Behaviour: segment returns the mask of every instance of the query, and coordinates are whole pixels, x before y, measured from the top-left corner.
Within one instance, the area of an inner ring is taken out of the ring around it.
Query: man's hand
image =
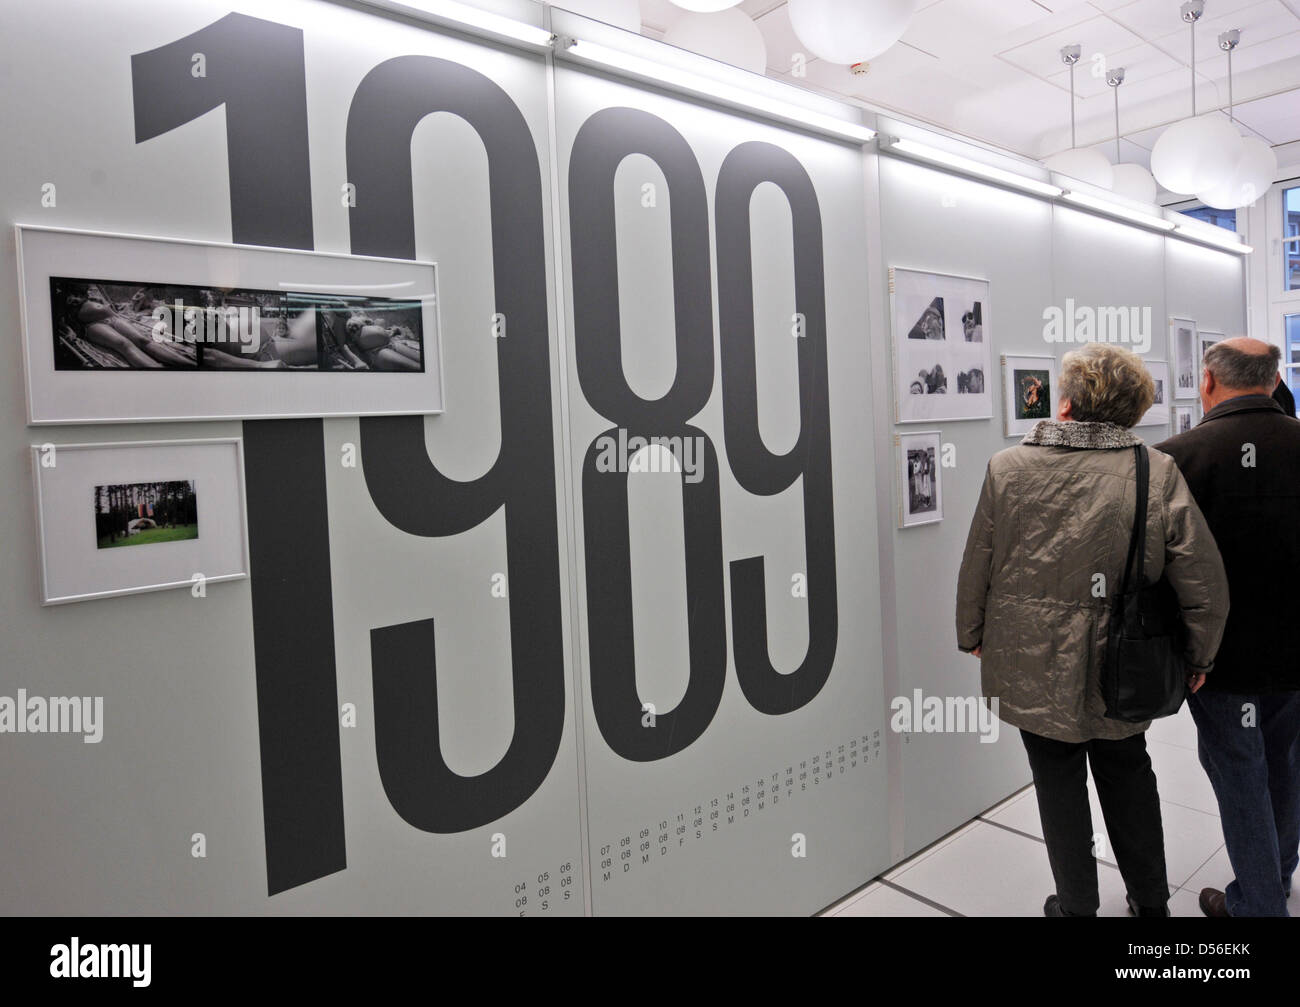
[[[1187,683],[1190,693],[1196,693],[1202,687],[1206,679],[1205,673],[1193,673],[1188,675]]]
[[[970,653],[973,657],[980,658],[982,655],[982,646],[977,646],[971,650]]]

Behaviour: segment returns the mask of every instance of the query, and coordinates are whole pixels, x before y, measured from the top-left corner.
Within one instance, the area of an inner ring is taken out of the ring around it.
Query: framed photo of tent
[[[1177,400],[1194,399],[1198,396],[1199,382],[1198,368],[1200,357],[1200,348],[1196,322],[1190,319],[1174,317],[1170,319],[1169,341],[1173,364],[1171,398]]]
[[[16,225],[28,417],[29,424],[96,423],[440,413],[444,402],[435,263]]]
[[[926,431],[896,433],[895,438],[899,476],[899,528],[905,528],[943,521],[943,506],[941,478],[941,431]]]
[[[1001,356],[1004,403],[1004,432],[1007,437],[1026,435],[1039,420],[1054,418],[1055,413],[1055,400],[1057,396],[1056,375],[1056,361],[1054,357],[1005,355]]]
[[[248,576],[247,524],[243,478],[242,440],[236,438],[31,445],[35,486],[41,601],[51,605],[183,587],[206,592],[209,585]]]
[[[896,423],[908,423],[992,418],[993,412],[990,343],[990,290],[988,280],[891,267],[889,273]]]
[[[1168,424],[1171,399],[1170,372],[1168,362],[1147,360],[1146,366],[1154,381],[1156,393],[1153,404],[1136,425],[1143,426],[1158,424]]]

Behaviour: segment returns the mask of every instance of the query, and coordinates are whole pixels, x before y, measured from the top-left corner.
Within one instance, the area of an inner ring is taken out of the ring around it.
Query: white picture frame
[[[239,437],[210,439],[31,445],[36,511],[40,593],[42,605],[54,605],[185,587],[193,588],[198,574],[206,586],[249,576],[249,559],[242,441]],[[99,487],[179,481],[190,481],[196,508],[196,534],[184,540],[104,547],[98,525]]]
[[[1205,352],[1212,346],[1226,339],[1226,334],[1218,331],[1199,329],[1198,334],[1196,376],[1198,384],[1198,399],[1199,397],[1199,386],[1203,369]]]
[[[1172,400],[1195,399],[1199,394],[1199,378],[1197,371],[1199,360],[1199,341],[1196,320],[1174,316],[1169,319],[1169,344],[1172,367],[1171,379],[1173,383]]]
[[[900,431],[895,434],[896,466],[899,476],[898,513],[900,529],[941,522],[943,518],[943,505],[941,467],[942,442],[940,430],[923,431]]]
[[[1025,436],[1041,420],[1055,418],[1055,404],[1058,397],[1056,357],[1050,356],[1003,354],[1001,358],[1003,401],[1004,437]]]
[[[445,408],[436,263],[17,224],[15,228],[28,423],[32,425],[348,416],[437,414]],[[173,352],[195,354],[194,341],[172,337],[168,328],[151,321],[173,301],[155,294],[182,288],[196,295],[220,295],[222,307],[189,316],[211,319],[241,295],[250,315],[247,344],[201,337],[205,364],[158,366],[158,359],[175,360]],[[350,344],[352,311],[373,305],[378,346],[366,361],[348,347],[353,370],[321,362],[340,359],[321,350],[323,322]],[[103,319],[87,323],[85,313],[70,318],[73,300],[84,305],[88,291]],[[385,327],[398,310],[420,328],[414,340],[394,338],[414,331]],[[105,293],[135,287],[143,291],[140,303],[120,304]],[[277,298],[283,307],[258,323],[256,298]],[[404,348],[416,359],[413,365],[401,362],[393,347]],[[336,310],[299,309],[316,303],[336,305]],[[299,355],[281,359],[279,349],[288,345]],[[422,370],[397,370],[398,364]]]
[[[1156,360],[1143,360],[1156,385],[1158,398],[1135,426],[1149,426],[1159,424],[1168,424],[1170,420],[1171,389],[1170,384],[1170,368],[1167,362]]]
[[[988,419],[994,415],[991,364],[991,296],[989,280],[890,266],[889,281],[895,396],[895,419],[898,424]]]
[[[1190,404],[1172,406],[1172,429],[1175,436],[1189,431],[1197,424],[1196,407]]]

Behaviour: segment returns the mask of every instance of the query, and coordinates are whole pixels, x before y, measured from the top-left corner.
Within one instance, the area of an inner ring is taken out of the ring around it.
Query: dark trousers
[[[1099,907],[1097,867],[1093,849],[1094,833],[1087,790],[1087,772],[1090,764],[1111,845],[1129,895],[1141,907],[1156,909],[1167,904],[1169,894],[1158,791],[1143,732],[1119,741],[1095,739],[1080,743],[1063,742],[1020,731],[1032,771],[1048,855],[1062,909],[1072,915],[1094,915]]]
[[[1188,700],[1198,731],[1198,754],[1216,793],[1227,851],[1236,878],[1225,888],[1227,910],[1233,916],[1288,916],[1286,900],[1298,862],[1300,839],[1300,692],[1242,695],[1202,689]]]

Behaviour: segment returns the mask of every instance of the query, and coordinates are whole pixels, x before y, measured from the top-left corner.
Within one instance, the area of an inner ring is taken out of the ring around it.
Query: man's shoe
[[[1131,895],[1126,895],[1126,899],[1128,907],[1129,913],[1135,917],[1168,917],[1171,915],[1167,904],[1156,907],[1144,907],[1139,905]]]
[[[1052,894],[1046,900],[1044,904],[1043,911],[1045,917],[1068,917],[1080,915],[1066,912],[1061,905],[1058,894]],[[1093,913],[1087,915],[1092,916],[1097,915]]]
[[[1213,888],[1203,888],[1200,893],[1198,901],[1201,910],[1206,917],[1227,917],[1231,916],[1226,907],[1226,898],[1224,892]]]

